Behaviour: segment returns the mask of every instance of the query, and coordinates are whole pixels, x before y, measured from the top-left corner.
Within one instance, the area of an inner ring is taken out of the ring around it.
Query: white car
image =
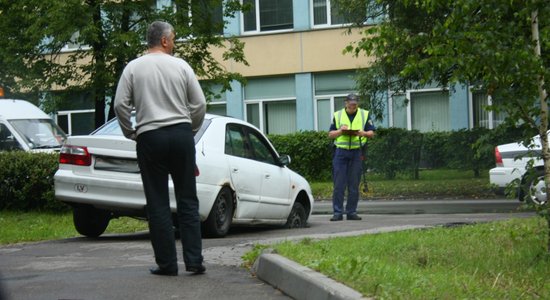
[[[546,202],[546,190],[543,179],[544,173],[544,169],[543,162],[541,158],[541,144],[540,137],[537,136],[532,139],[532,147],[526,147],[521,142],[498,145],[495,149],[495,155],[496,167],[489,170],[490,183],[498,188],[498,191],[502,192],[506,189],[507,185],[517,179],[517,184],[514,186],[517,190],[518,199],[523,202],[527,195],[527,201],[537,204],[542,204]],[[531,160],[534,172],[531,173],[527,172],[527,167]]]
[[[291,228],[305,226],[311,214],[314,202],[310,186],[306,180],[285,166],[291,161],[287,155],[279,155],[266,137],[253,125],[238,119],[207,114],[201,128],[195,136],[196,159],[199,172],[197,179],[197,188],[203,232],[206,237],[224,237],[232,225],[281,225]],[[96,237],[104,232],[110,219],[120,216],[146,218],[144,207],[146,203],[140,173],[136,159],[135,142],[124,137],[115,118],[88,136],[69,136],[60,153],[60,166],[54,177],[56,198],[72,206],[75,229],[82,235]],[[170,181],[171,209],[175,215],[176,209],[172,183]]]

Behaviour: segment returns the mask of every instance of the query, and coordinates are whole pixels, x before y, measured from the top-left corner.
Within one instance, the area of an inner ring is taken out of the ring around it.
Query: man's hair
[[[173,26],[167,22],[159,21],[155,21],[148,26],[147,35],[147,44],[149,48],[160,46],[162,37],[170,37],[170,35],[174,30]]]

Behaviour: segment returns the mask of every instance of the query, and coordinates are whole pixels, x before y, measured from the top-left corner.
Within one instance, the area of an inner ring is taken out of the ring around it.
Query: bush
[[[367,164],[368,168],[384,175],[388,179],[393,179],[399,173],[408,173],[413,178],[417,179],[421,153],[423,136],[421,133],[415,130],[410,131],[402,128],[382,128],[377,131],[376,137],[368,141],[367,158]]]
[[[288,167],[308,179],[314,181],[323,181],[330,180],[332,171],[332,149],[333,141],[328,138],[327,133],[323,131],[319,132],[315,131],[304,131],[286,135],[269,135],[269,138],[279,153],[280,154],[288,154],[291,158],[291,162]]]
[[[54,198],[54,182],[53,177],[58,167],[58,154],[42,153],[32,153],[20,151],[10,151],[8,152],[0,152],[0,210],[5,209],[22,211],[39,210],[62,211],[67,211],[69,207]]]

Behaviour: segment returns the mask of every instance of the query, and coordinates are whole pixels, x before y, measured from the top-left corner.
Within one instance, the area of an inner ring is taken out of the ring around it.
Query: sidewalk
[[[490,213],[495,213],[515,211],[521,206],[521,202],[514,199],[509,199],[504,198],[500,199],[415,199],[393,200],[360,200],[358,206],[357,212],[360,214],[442,214],[452,213],[477,213],[481,212]],[[314,205],[313,214],[332,214],[332,201],[329,199],[316,200]]]

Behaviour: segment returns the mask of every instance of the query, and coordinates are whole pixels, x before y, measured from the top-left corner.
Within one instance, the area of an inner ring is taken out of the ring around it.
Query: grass
[[[481,172],[481,178],[473,178],[472,171],[448,170],[421,170],[420,180],[412,180],[405,176],[399,176],[393,180],[387,180],[377,174],[367,174],[369,193],[362,195],[371,198],[382,198],[386,199],[405,198],[430,198],[437,197],[460,198],[490,198],[495,196],[489,187],[488,172]],[[79,236],[72,223],[72,215],[68,213],[59,214],[43,212],[19,212],[1,211],[0,216],[0,244],[6,244],[65,238]],[[111,221],[105,233],[129,233],[148,229],[145,222],[129,218],[119,218]],[[330,199],[332,195],[332,182],[312,182],[311,184],[315,199]]]
[[[362,192],[362,196],[371,199],[430,198],[464,198],[479,199],[496,198],[497,196],[491,189],[489,181],[488,171],[482,171],[480,178],[475,178],[472,171],[456,170],[420,170],[420,179],[416,180],[412,180],[408,176],[398,175],[396,179],[390,180],[385,179],[382,175],[367,173],[367,184],[369,189],[367,193]],[[333,182],[312,182],[311,185],[313,194],[316,199],[332,199]],[[363,192],[363,183],[359,189]]]
[[[80,236],[74,228],[72,218],[72,213],[25,212],[2,211],[0,215],[0,244],[8,244],[66,238]],[[143,221],[127,218],[118,218],[111,221],[105,233],[128,233],[147,230],[147,223]]]
[[[519,219],[458,227],[415,230],[314,241],[305,239],[298,243],[284,242],[273,246],[276,252],[324,274],[353,288],[366,296],[385,299],[550,299],[550,254],[546,252],[547,229],[544,220],[538,217],[525,219]],[[248,255],[247,260],[254,259],[254,255]]]

